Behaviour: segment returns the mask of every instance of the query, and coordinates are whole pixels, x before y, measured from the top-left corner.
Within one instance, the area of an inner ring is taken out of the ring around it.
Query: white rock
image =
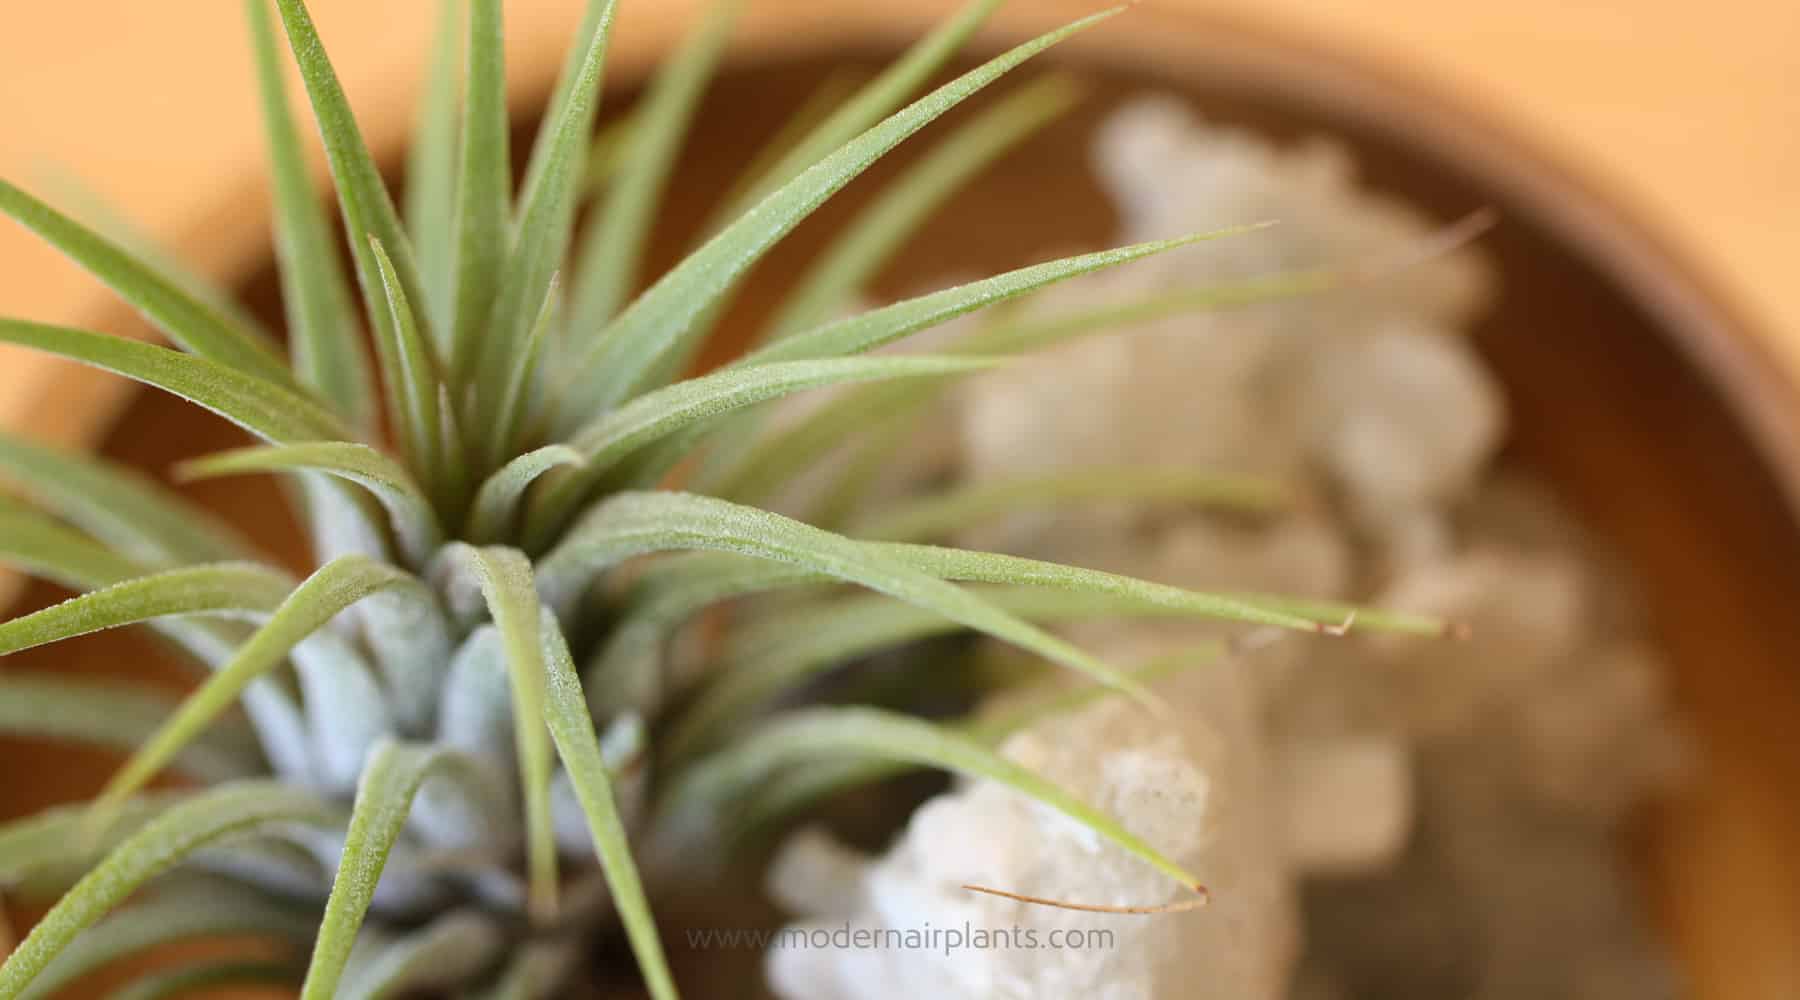
[[[1177,99],[1157,98],[1133,102],[1115,113],[1096,138],[1095,157],[1100,176],[1125,217],[1125,241],[1167,238],[1185,233],[1265,221],[1278,222],[1269,230],[1199,245],[1147,261],[1148,268],[1185,277],[1187,285],[1315,267],[1359,268],[1403,258],[1432,228],[1417,211],[1359,186],[1349,157],[1341,145],[1317,139],[1282,149],[1246,130],[1204,123]],[[1318,325],[1323,312],[1335,331],[1396,318],[1459,327],[1475,316],[1491,296],[1492,275],[1477,253],[1461,252],[1400,270],[1380,281],[1331,294],[1329,312],[1311,308],[1318,300],[1300,301],[1291,311]]]
[[[1391,524],[1407,512],[1419,511],[1463,497],[1499,446],[1504,426],[1500,392],[1465,341],[1446,333],[1400,325],[1365,337],[1333,341],[1307,357],[1291,398],[1302,419],[1312,454],[1331,476],[1365,526]]]
[[[1569,659],[1549,682],[1519,705],[1517,745],[1526,779],[1537,796],[1574,816],[1590,816],[1610,824],[1649,794],[1672,787],[1690,765],[1691,751],[1669,715],[1665,666],[1653,649],[1636,642],[1606,648],[1584,650]]]
[[[1397,739],[1368,739],[1305,747],[1289,753],[1282,762],[1282,782],[1287,794],[1286,826],[1289,855],[1300,870],[1308,874],[1345,875],[1382,867],[1392,862],[1406,844],[1413,820],[1412,779],[1408,750]]]
[[[1469,551],[1455,560],[1423,568],[1400,579],[1373,603],[1393,609],[1443,617],[1469,627],[1467,640],[1423,642],[1415,637],[1381,636],[1366,640],[1373,651],[1374,676],[1412,732],[1425,738],[1462,729],[1479,713],[1516,698],[1546,678],[1560,660],[1575,650],[1586,627],[1589,602],[1586,575],[1578,564],[1565,557],[1527,555],[1490,549]]]
[[[1276,998],[1283,996],[1295,944],[1291,898],[1256,740],[1253,690],[1234,672],[1197,670],[1170,684],[1164,693],[1184,724],[1178,732],[1125,700],[1107,700],[1077,714],[1045,721],[1011,738],[1003,752],[1078,798],[1123,820],[1134,832],[1192,871],[1214,891],[1215,904],[1199,911],[1145,918],[1087,914],[976,895],[958,887],[972,882],[1050,898],[1118,905],[1158,905],[1183,897],[1187,890],[1079,824],[1000,785],[978,781],[922,806],[894,848],[868,869],[838,899],[862,900],[848,912],[813,909],[803,927],[847,926],[874,932],[961,928],[1034,935],[1047,946],[1053,934],[1110,934],[1110,948],[942,948],[929,953],[899,948],[775,948],[769,957],[769,978],[779,994],[792,1000],[860,1000],[885,997],[1000,998],[1054,997],[1141,1000],[1158,997]],[[815,890],[795,892],[790,862],[783,895],[821,900]]]

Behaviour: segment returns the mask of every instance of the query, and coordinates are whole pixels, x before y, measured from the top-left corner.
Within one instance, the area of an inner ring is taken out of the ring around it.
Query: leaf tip
[[[1320,622],[1314,624],[1314,629],[1317,633],[1333,637],[1343,637],[1348,635],[1355,624],[1358,614],[1357,610],[1353,609],[1346,614],[1342,621],[1336,624]]]
[[[1026,904],[1080,912],[1122,915],[1159,915],[1187,912],[1207,906],[1210,902],[1210,891],[1198,881],[1187,881],[1185,886],[1195,894],[1191,898],[1179,899],[1169,903],[1153,905],[1126,905],[1083,903],[1010,891],[971,883],[961,884],[964,890]]]

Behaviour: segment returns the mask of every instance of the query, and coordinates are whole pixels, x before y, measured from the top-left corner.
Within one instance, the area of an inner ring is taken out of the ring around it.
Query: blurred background
[[[1467,3],[1408,0],[1146,0],[1146,4],[1249,25],[1347,55],[1461,102],[1575,168],[1665,238],[1779,344],[1777,355],[1800,377],[1800,293],[1794,287],[1790,245],[1800,228],[1800,4],[1790,0],[1483,0]],[[8,3],[0,19],[0,173],[31,188],[55,165],[73,166],[90,186],[130,211],[148,229],[216,268],[241,253],[246,226],[224,226],[251,203],[261,159],[241,13],[230,0],[192,0],[174,5],[121,0],[77,0],[62,4]],[[395,149],[418,77],[434,0],[312,0],[315,17],[378,148]],[[0,309],[15,316],[64,320],[95,298],[95,286],[17,227],[0,226]],[[581,0],[512,0],[507,4],[513,67],[535,82],[527,63],[560,46],[578,15]],[[752,0],[751,9],[816,17],[822,30],[848,19],[897,16],[922,24],[950,5],[949,0],[866,0],[854,5],[806,0]],[[627,62],[674,30],[696,5],[690,0],[624,3],[615,62]],[[1100,7],[1104,0],[1015,0],[1014,7],[1077,12]],[[18,355],[0,356],[17,373]]]

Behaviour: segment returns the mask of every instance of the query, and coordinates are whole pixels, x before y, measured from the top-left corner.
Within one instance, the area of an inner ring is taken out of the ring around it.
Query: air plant
[[[725,45],[736,3],[715,4],[625,120],[594,135],[613,1],[591,2],[520,181],[511,176],[500,0],[447,3],[401,214],[383,184],[302,0],[275,3],[327,153],[356,287],[313,188],[287,98],[277,30],[262,0],[247,4],[269,140],[288,354],[245,311],[168,260],[87,228],[5,181],[0,209],[99,277],[173,341],[173,348],[22,320],[0,318],[0,340],[68,358],[171,392],[236,424],[263,443],[185,462],[185,478],[279,472],[309,534],[318,567],[300,581],[213,516],[128,470],[0,436],[0,474],[32,503],[0,497],[0,560],[80,594],[0,625],[0,654],[123,625],[147,624],[205,668],[179,703],[132,688],[14,672],[0,678],[0,728],[129,749],[129,759],[94,798],[0,826],[0,887],[57,901],[0,967],[0,998],[46,994],[106,961],[178,940],[226,933],[267,937],[287,959],[204,959],[147,974],[134,995],[159,996],[242,979],[300,982],[305,997],[366,997],[430,988],[468,996],[545,997],[558,989],[598,928],[622,927],[652,996],[676,995],[651,909],[658,887],[715,862],[747,829],[786,822],[833,792],[905,767],[941,768],[1009,783],[1198,891],[1194,878],[1120,825],[995,752],[1006,725],[933,723],[873,704],[784,707],[826,670],[923,636],[965,629],[1090,678],[1082,698],[1115,691],[1152,702],[1143,676],[1113,668],[1044,628],[1093,615],[1181,615],[1305,632],[1334,631],[1350,608],[1189,591],[1078,568],[928,544],[981,516],[1102,496],[1254,505],[1266,490],[1186,472],[1110,470],[931,495],[867,511],[848,468],[829,502],[802,521],[759,508],[830,451],[1009,356],[1155,315],[1298,294],[1330,283],[1309,273],[1036,321],[997,320],[933,356],[870,355],[871,349],[1050,284],[1188,244],[1211,234],[1055,260],[838,319],[863,283],[953,189],[1072,103],[1070,83],[1055,76],[1026,85],[964,124],[837,240],[748,353],[712,373],[683,378],[738,285],[775,242],[896,145],[1039,53],[1117,13],[1109,10],[1021,44],[907,104],[999,2],[975,0],[854,94],[790,130],[727,200],[704,242],[635,297],[647,238],[685,130]],[[731,610],[700,674],[675,691],[670,638],[715,604]],[[774,430],[752,408],[824,386],[840,395],[809,419]],[[1434,633],[1434,621],[1363,611],[1358,626]],[[167,770],[188,781],[149,788]]]

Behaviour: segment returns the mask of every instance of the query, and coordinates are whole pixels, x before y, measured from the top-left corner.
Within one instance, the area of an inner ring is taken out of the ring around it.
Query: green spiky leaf
[[[303,1000],[331,1000],[337,996],[361,925],[373,901],[381,873],[411,811],[414,800],[425,781],[437,769],[462,767],[479,776],[480,771],[452,751],[432,745],[380,743],[370,754],[358,783],[347,835],[302,990]]]
[[[334,616],[370,594],[392,587],[420,586],[414,578],[397,569],[359,557],[344,557],[319,569],[288,595],[281,605],[222,668],[184,701],[179,711],[166,722],[111,779],[92,805],[96,825],[105,824],[122,800],[138,790],[235,700],[251,682],[276,667],[295,646],[329,622]]]
[[[458,184],[461,77],[459,71],[464,45],[462,5],[458,0],[439,0],[425,86],[408,155],[403,207],[405,228],[417,253],[417,261],[427,298],[419,304],[430,315],[430,326],[440,339],[438,349],[448,357],[457,282],[455,226]],[[485,138],[475,140],[480,150],[492,149],[493,141]]]
[[[746,364],[805,358],[837,357],[867,351],[989,305],[1033,292],[1052,284],[1200,242],[1249,232],[1261,227],[1250,226],[1191,235],[1075,256],[1019,269],[868,312],[787,337],[744,358]]]
[[[275,0],[325,147],[357,272],[371,318],[376,327],[391,321],[380,307],[382,283],[370,240],[378,241],[391,257],[398,282],[409,302],[426,302],[410,243],[406,238],[397,213],[303,0]]]
[[[585,25],[574,68],[545,127],[548,138],[539,139],[521,202],[515,247],[502,268],[490,329],[478,349],[481,362],[476,377],[477,413],[494,417],[510,373],[524,356],[523,343],[567,248],[574,215],[574,198],[585,169],[588,139],[598,107],[604,61],[616,4],[615,0],[594,0],[590,28]],[[486,427],[486,421],[478,419],[477,427]]]
[[[324,823],[334,818],[334,811],[311,794],[274,782],[241,782],[217,787],[167,810],[123,842],[58,902],[32,929],[0,969],[0,997],[16,997],[82,934],[147,881],[178,863],[198,849],[230,835],[277,823]]]
[[[591,226],[575,257],[582,265],[573,284],[571,323],[575,331],[598,330],[615,315],[637,279],[650,228],[689,123],[726,44],[742,0],[713,0],[706,15],[656,76],[645,99],[634,114],[632,129],[619,170],[599,207],[599,221]]]
[[[459,545],[451,549],[452,557],[472,568],[503,644],[512,703],[515,748],[525,800],[526,845],[533,907],[542,918],[552,916],[557,908],[558,888],[557,863],[549,797],[552,762],[550,738],[544,724],[544,673],[541,631],[544,625],[530,563],[519,551],[502,547],[477,548]]]
[[[902,56],[802,135],[793,135],[790,142],[771,148],[778,151],[773,164],[752,171],[752,182],[725,203],[718,215],[725,220],[735,219],[765,197],[895,111],[933,75],[937,73],[999,7],[1004,0],[969,0],[942,24],[910,47]]]
[[[134,558],[162,564],[244,559],[254,557],[256,551],[233,529],[207,511],[193,505],[132,470],[89,456],[49,448],[0,432],[0,479],[35,497],[38,502],[105,543]]]
[[[295,375],[314,389],[356,428],[373,428],[377,413],[374,381],[358,335],[360,327],[333,235],[319,203],[301,145],[300,133],[290,112],[281,56],[266,0],[244,0],[255,54],[274,198],[275,232],[283,302]]]
[[[890,185],[831,245],[812,266],[767,326],[767,339],[778,340],[828,322],[953,194],[1016,145],[1073,107],[1080,89],[1067,76],[1051,75],[1022,86],[973,118]]]
[[[533,514],[530,537],[541,539],[562,524],[592,486],[639,447],[745,407],[815,388],[874,380],[939,377],[962,374],[992,366],[982,359],[906,358],[840,359],[747,365],[680,382],[646,394],[602,416],[570,441],[585,457],[580,473],[566,476],[549,491]]]
[[[1032,56],[1115,14],[1116,10],[1098,14],[1025,43],[936,90],[830,154],[770,195],[678,265],[605,329],[581,363],[572,414],[577,420],[617,404],[643,390],[693,346],[700,319],[748,268],[822,203],[906,138]]]
[[[0,656],[77,636],[167,616],[229,612],[266,613],[278,606],[292,588],[292,581],[283,573],[258,564],[228,563],[187,567],[146,576],[102,587],[39,611],[0,623]]]
[[[196,479],[274,471],[313,470],[328,473],[369,489],[389,511],[403,550],[414,565],[422,565],[442,542],[443,534],[433,505],[403,465],[372,447],[348,442],[314,442],[293,445],[253,447],[224,452],[183,462],[178,471],[184,478]]]
[[[714,745],[731,727],[751,717],[772,698],[835,665],[851,662],[882,649],[953,631],[958,625],[935,614],[881,596],[829,601],[766,617],[738,633],[718,656],[717,676],[683,711],[663,743],[664,752],[677,760]],[[1144,616],[1180,617],[1187,613],[1179,609],[1143,603],[1097,599],[1089,595],[1027,588],[1003,588],[981,592],[990,605],[1032,623],[1049,623]]]
[[[450,368],[456,385],[465,387],[492,310],[502,265],[511,240],[507,215],[510,190],[509,127],[505,97],[502,12],[500,0],[474,0],[469,4],[468,95],[463,107],[462,136],[456,197],[454,309]]]
[[[516,457],[487,479],[479,489],[473,506],[468,534],[474,542],[482,543],[494,541],[511,525],[528,488],[540,477],[557,467],[580,467],[586,460],[581,452],[567,445],[549,445]]]
[[[1073,646],[987,604],[981,598],[869,546],[763,511],[685,493],[619,493],[600,503],[540,565],[539,583],[553,607],[579,593],[596,572],[636,555],[683,550],[724,551],[797,566],[875,590],[930,609],[966,626],[1045,656],[1049,660],[1142,696],[1142,692],[1111,668]]]
[[[1271,482],[1249,478],[1212,475],[1180,468],[1098,467],[977,483],[899,504],[853,525],[850,532],[857,537],[899,542],[915,542],[941,537],[992,517],[1023,511],[1113,501],[1137,503],[1198,504],[1248,512],[1268,511],[1281,503],[1284,492]]]
[[[217,364],[283,386],[292,386],[292,376],[268,342],[251,330],[241,328],[117,246],[6,181],[0,179],[0,212],[12,217],[74,260],[137,308],[176,344]]]
[[[57,326],[0,317],[0,341],[60,356],[168,391],[216,414],[273,443],[292,443],[315,440],[348,439],[354,436],[335,415],[297,392],[222,364],[139,341]]]
[[[1045,779],[999,755],[977,741],[935,724],[866,707],[798,710],[770,722],[723,753],[708,757],[685,775],[670,796],[672,815],[683,821],[683,809],[707,810],[740,799],[763,781],[794,764],[848,754],[920,764],[1004,784],[1060,812],[1122,848],[1191,890],[1200,890],[1199,880],[1109,817],[1073,797]]]
[[[454,415],[440,413],[438,407],[442,380],[432,349],[419,329],[415,312],[386,249],[379,240],[371,237],[369,251],[376,269],[387,321],[375,324],[377,355],[381,365],[389,421],[398,429],[406,447],[406,453],[414,467],[436,480],[445,465],[461,461],[461,456],[446,454],[439,436],[443,422]]]
[[[648,900],[612,792],[611,783],[586,700],[562,634],[547,617],[543,634],[546,675],[545,708],[550,729],[583,811],[614,902],[652,996],[658,1000],[675,1000],[677,995],[660,942]]]

